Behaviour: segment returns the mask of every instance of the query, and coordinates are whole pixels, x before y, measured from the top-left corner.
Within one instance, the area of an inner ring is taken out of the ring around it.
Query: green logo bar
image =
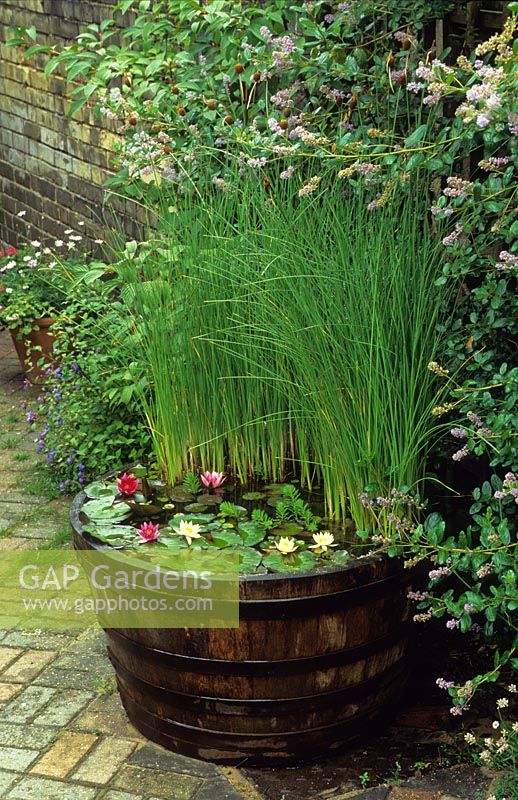
[[[184,554],[145,553],[111,549],[103,551],[38,551],[5,553],[0,566],[0,627],[59,629],[81,628],[99,625],[106,628],[234,628],[239,627],[239,559],[237,553],[217,551],[191,551]]]

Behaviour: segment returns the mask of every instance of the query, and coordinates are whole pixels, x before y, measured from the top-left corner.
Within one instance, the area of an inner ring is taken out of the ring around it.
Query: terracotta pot
[[[18,329],[11,329],[11,336],[22,366],[28,379],[33,383],[42,383],[46,366],[52,363],[52,355],[55,338],[50,329],[55,320],[51,317],[43,317],[34,321],[34,329],[27,333],[23,333]],[[42,356],[45,360],[45,364],[40,368],[37,363]]]

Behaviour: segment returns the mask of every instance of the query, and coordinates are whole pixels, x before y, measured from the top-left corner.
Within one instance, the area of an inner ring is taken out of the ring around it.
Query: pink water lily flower
[[[145,522],[138,528],[138,533],[141,538],[147,542],[155,541],[159,535],[159,525],[151,522]]]
[[[139,480],[132,474],[123,473],[117,480],[117,485],[120,493],[126,495],[132,495],[138,490],[139,486]]]
[[[226,479],[223,472],[207,471],[202,473],[200,477],[203,484],[207,489],[211,487],[215,489],[219,487],[223,484]]]

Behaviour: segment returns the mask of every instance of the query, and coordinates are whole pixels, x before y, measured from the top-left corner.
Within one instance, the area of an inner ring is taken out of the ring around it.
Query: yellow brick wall
[[[61,238],[65,229],[83,220],[93,239],[100,234],[105,216],[103,183],[110,174],[111,160],[116,137],[110,127],[111,123],[96,116],[91,109],[82,110],[72,118],[67,117],[68,104],[65,81],[56,74],[47,79],[43,73],[45,58],[40,56],[28,61],[23,61],[23,49],[6,47],[5,41],[10,37],[10,26],[35,26],[38,32],[37,43],[69,43],[84,25],[104,19],[112,13],[115,0],[0,0],[0,241],[18,245],[24,229],[24,222],[29,221],[36,231]],[[117,200],[115,206],[119,223],[122,218],[128,231],[132,232],[134,214],[129,201]],[[16,215],[22,210],[27,212],[23,222]]]

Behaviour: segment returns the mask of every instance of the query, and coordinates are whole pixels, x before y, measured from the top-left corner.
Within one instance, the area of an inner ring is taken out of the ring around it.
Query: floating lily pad
[[[253,491],[243,494],[241,499],[247,501],[256,501],[264,499],[266,496],[266,494],[262,492],[258,492]]]
[[[93,499],[99,499],[111,497],[114,497],[120,492],[116,483],[95,482],[85,487],[84,491],[88,498]]]
[[[172,530],[166,529],[161,529],[159,537],[157,541],[157,546],[164,549],[166,548],[170,551],[179,551],[187,548],[187,543],[184,537],[174,533]]]
[[[282,494],[285,488],[286,484],[278,483],[273,483],[263,487],[264,491],[274,494]]]
[[[263,558],[263,563],[271,572],[292,572],[310,570],[314,568],[316,560],[314,554],[307,551],[301,551],[285,556],[278,551],[274,551]]]
[[[148,474],[148,468],[143,466],[144,465],[135,465],[137,466],[131,468],[131,474],[138,478],[143,478],[147,476]]]
[[[84,529],[96,538],[108,544],[113,547],[125,547],[136,543],[137,533],[136,529],[131,526],[116,525],[104,526],[91,523],[84,524]]]
[[[335,564],[344,564],[350,561],[351,557],[350,553],[346,550],[334,550],[330,558],[330,561]]]
[[[197,497],[196,500],[197,502],[206,506],[218,505],[223,502],[223,497],[219,495],[207,495],[204,494]]]
[[[274,496],[268,498],[266,503],[270,506],[275,508],[279,503],[283,502],[283,498],[280,494],[278,495],[272,495]]]
[[[261,553],[251,547],[236,548],[239,555],[240,566],[239,573],[254,573],[261,562]]]
[[[238,530],[242,537],[244,545],[252,547],[262,541],[265,537],[266,531],[263,525],[258,522],[252,521],[247,521],[239,524]]]
[[[294,522],[286,522],[274,527],[275,535],[282,536],[300,536],[304,530],[302,526]]]
[[[131,514],[131,510],[126,503],[113,504],[113,499],[108,498],[106,499],[98,499],[89,501],[82,507],[82,511],[92,520],[106,520],[113,522],[124,520]]]
[[[139,503],[128,500],[127,503],[133,512],[137,514],[142,517],[151,517],[156,516],[162,513],[163,509],[161,505],[150,503]]]
[[[233,546],[237,546],[242,544],[242,540],[240,536],[236,533],[231,531],[227,531],[221,530],[222,531],[212,532],[212,542],[215,547],[222,548]]]
[[[185,511],[190,512],[203,512],[206,510],[207,506],[204,504],[196,502],[192,503],[189,503],[191,504],[185,506]]]
[[[195,501],[195,497],[193,494],[184,492],[175,488],[171,494],[170,498],[173,502],[182,503],[190,503]]]

